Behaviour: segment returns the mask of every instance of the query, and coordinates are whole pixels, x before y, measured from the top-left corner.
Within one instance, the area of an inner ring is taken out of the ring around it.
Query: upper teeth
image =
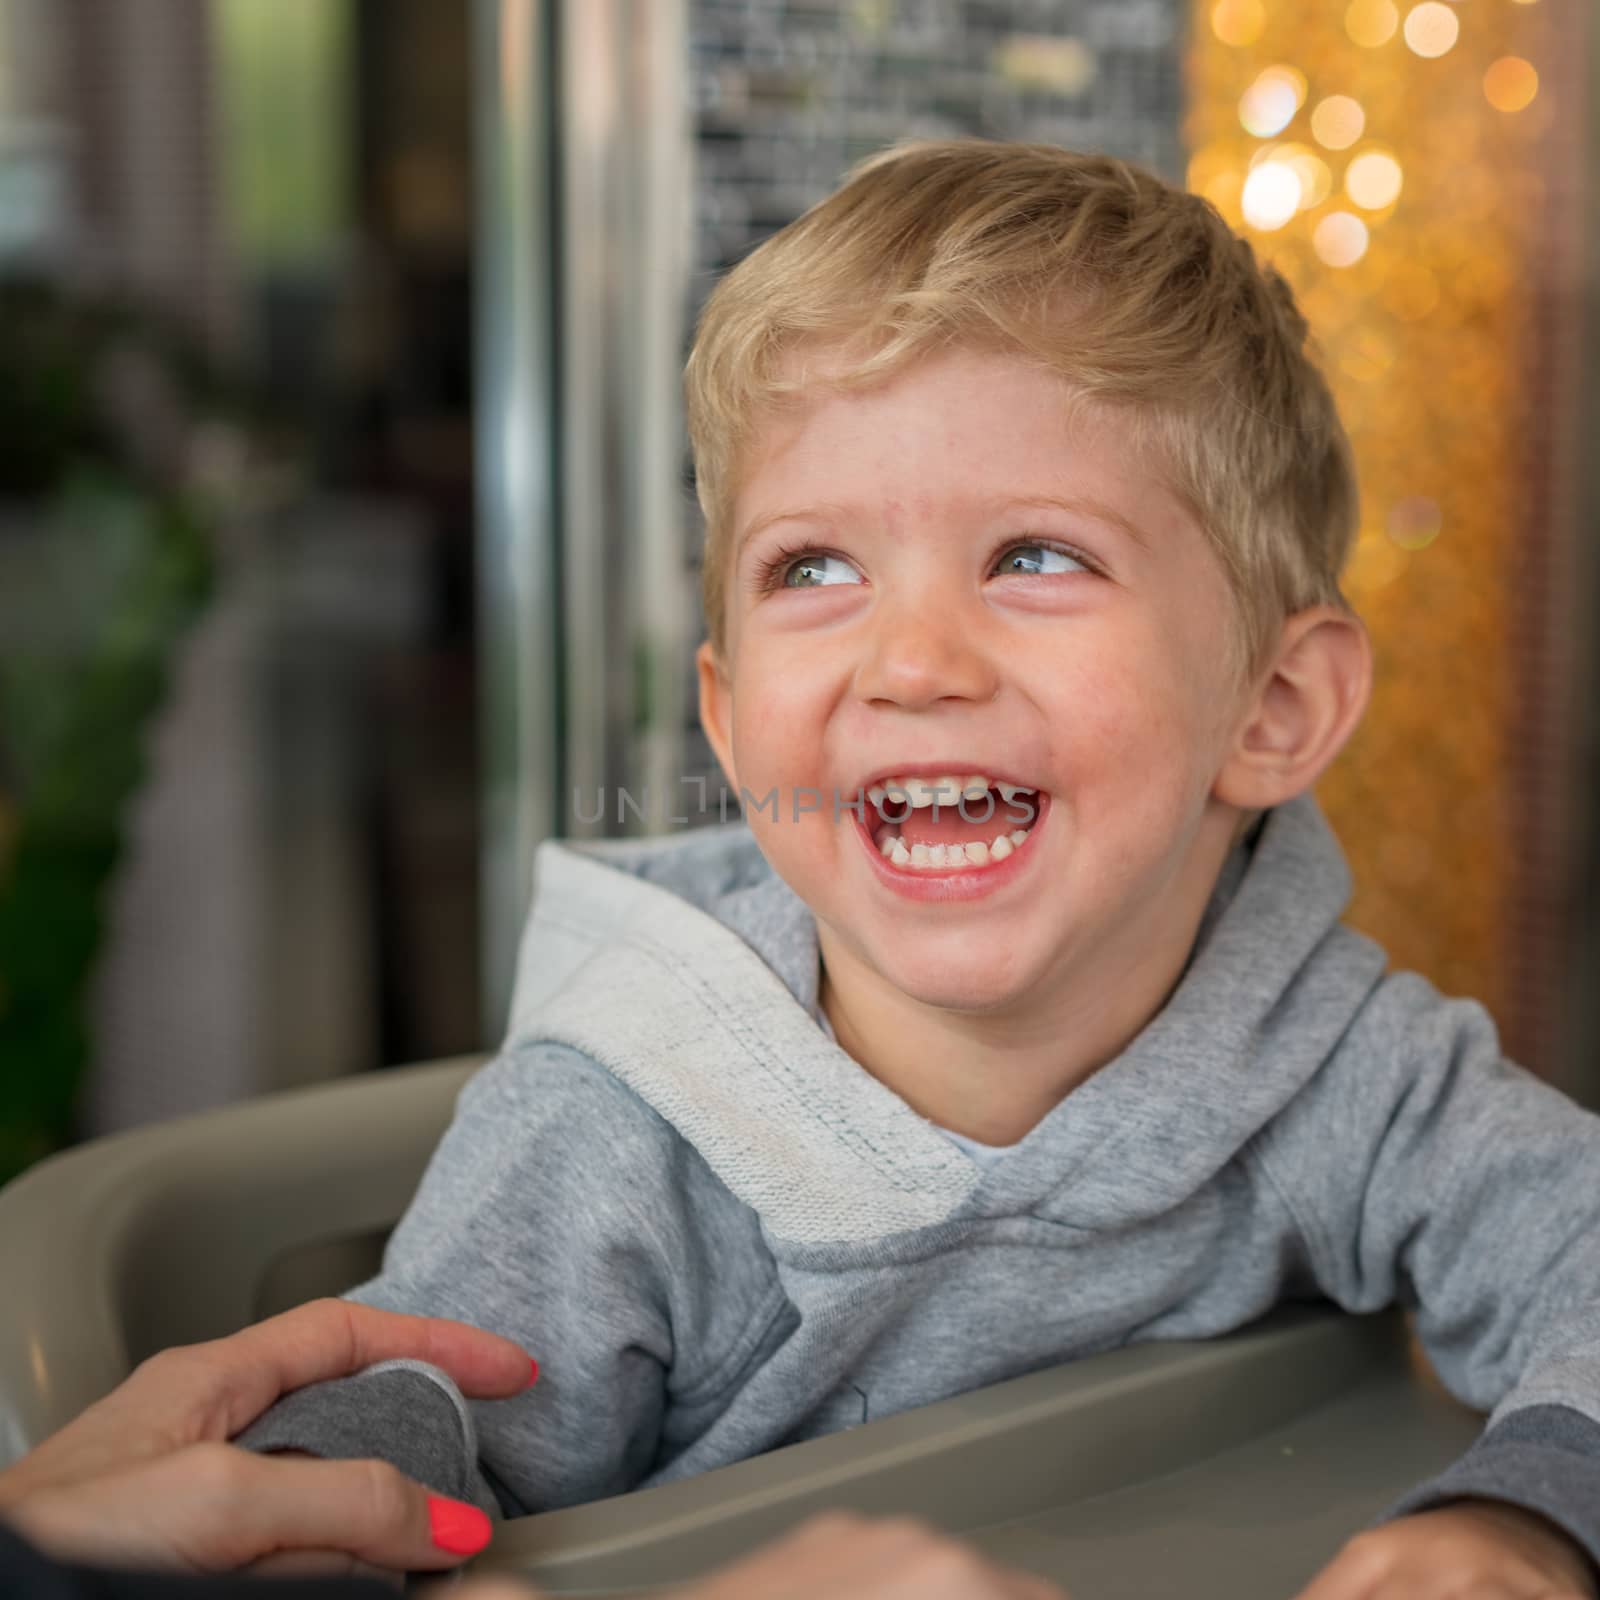
[[[892,805],[921,809],[937,804],[942,807],[956,807],[962,799],[981,799],[990,788],[997,789],[1003,801],[1010,802],[1017,794],[1034,794],[1033,788],[996,781],[979,772],[965,775],[943,774],[930,778],[913,776],[888,778],[868,788],[868,798],[876,805],[882,805],[886,799]]]

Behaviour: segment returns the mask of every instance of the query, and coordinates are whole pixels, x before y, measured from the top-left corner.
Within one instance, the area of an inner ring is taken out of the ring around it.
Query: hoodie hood
[[[540,1040],[577,1048],[618,1077],[697,1147],[728,1188],[758,1211],[775,1234],[803,1243],[858,1242],[968,1217],[1027,1212],[1083,1229],[1127,1225],[1172,1209],[1201,1187],[1302,1088],[1328,1057],[1384,972],[1378,948],[1338,925],[1352,889],[1342,851],[1309,794],[1269,811],[1229,857],[1206,909],[1189,963],[1167,1003],[1123,1052],[1070,1093],[994,1166],[982,1173],[947,1138],[834,1044],[815,1023],[819,955],[812,914],[767,864],[742,822],[667,839],[543,844],[537,853],[535,902],[523,934],[507,1049]]]

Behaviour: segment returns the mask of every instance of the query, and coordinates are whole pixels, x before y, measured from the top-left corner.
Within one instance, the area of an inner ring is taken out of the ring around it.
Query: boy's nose
[[[974,629],[949,606],[905,604],[879,607],[854,680],[858,699],[919,710],[946,698],[981,703],[993,699],[999,688],[998,672]]]

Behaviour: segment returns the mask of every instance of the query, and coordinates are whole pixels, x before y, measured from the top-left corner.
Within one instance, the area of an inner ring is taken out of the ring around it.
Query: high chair
[[[477,1568],[516,1571],[556,1595],[639,1596],[721,1565],[825,1506],[917,1515],[1008,1561],[1054,1576],[1078,1600],[1287,1600],[1366,1522],[1468,1447],[1483,1419],[1452,1400],[1416,1365],[1399,1312],[1353,1318],[1325,1304],[1293,1304],[1221,1340],[1128,1346],[783,1449],[679,1483],[505,1524]],[[0,1464],[63,1424],[159,1348],[215,1336],[370,1276],[478,1057],[345,1079],[94,1142],[47,1160],[0,1193]]]

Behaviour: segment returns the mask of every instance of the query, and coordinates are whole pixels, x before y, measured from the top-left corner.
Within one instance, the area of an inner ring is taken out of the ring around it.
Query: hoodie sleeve
[[[1502,1055],[1493,1021],[1476,1001],[1446,999],[1415,973],[1385,978],[1307,1094],[1286,1140],[1264,1154],[1308,1241],[1323,1291],[1351,1312],[1374,1312],[1397,1301],[1414,1314],[1415,1331],[1442,1381],[1459,1400],[1489,1414],[1485,1431],[1463,1457],[1380,1513],[1379,1523],[1463,1497],[1499,1499],[1545,1515],[1585,1549],[1600,1575],[1600,1118]]]
[[[349,1378],[303,1388],[272,1407],[237,1442],[257,1450],[298,1449],[323,1456],[378,1456],[443,1493],[475,1500],[483,1509],[517,1515],[623,1492],[645,1477],[657,1452],[673,1350],[672,1297],[695,1245],[685,1235],[679,1165],[687,1148],[663,1120],[587,1057],[561,1046],[535,1043],[504,1054],[470,1081],[410,1208],[389,1241],[381,1274],[348,1297],[383,1309],[456,1318],[514,1339],[536,1355],[541,1379],[519,1397],[493,1402],[467,1401],[444,1373],[418,1362],[385,1363]]]

